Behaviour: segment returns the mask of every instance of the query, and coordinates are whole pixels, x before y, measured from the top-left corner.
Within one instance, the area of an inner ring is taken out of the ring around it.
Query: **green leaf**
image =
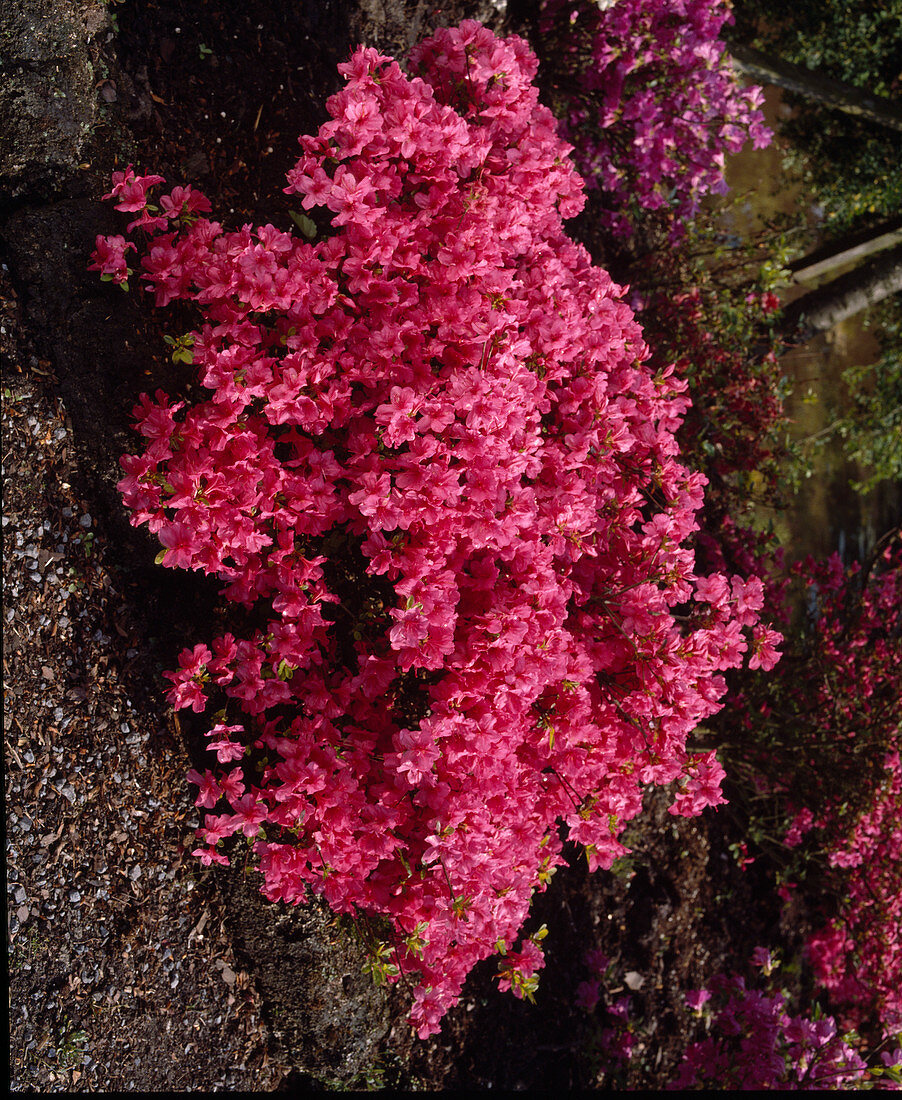
[[[316,238],[317,234],[317,227],[314,221],[304,214],[292,210],[288,212],[293,221],[307,239],[312,240]]]

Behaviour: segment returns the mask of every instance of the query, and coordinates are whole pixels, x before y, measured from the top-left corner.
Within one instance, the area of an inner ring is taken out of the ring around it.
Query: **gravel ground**
[[[160,677],[133,618],[128,579],[113,563],[116,554],[76,490],[73,440],[65,409],[53,396],[50,367],[17,347],[15,298],[6,286],[0,323],[0,350],[8,363],[2,386],[4,595],[3,600],[3,673],[7,817],[8,930],[11,1020],[11,1083],[13,1091],[274,1091],[283,1077],[253,984],[237,962],[225,930],[221,902],[208,877],[189,854],[196,815],[184,776],[190,765],[177,728],[152,692]]]

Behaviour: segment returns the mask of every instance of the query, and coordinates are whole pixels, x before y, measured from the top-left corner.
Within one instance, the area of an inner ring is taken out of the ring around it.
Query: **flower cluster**
[[[634,1051],[636,1041],[631,1022],[631,997],[627,994],[609,995],[606,987],[619,977],[609,958],[596,948],[587,953],[584,961],[593,975],[591,979],[581,982],[577,985],[575,1004],[589,1014],[596,1013],[600,1004],[603,1010],[601,1017],[603,1023],[597,1035],[598,1050],[607,1063],[616,1065],[628,1063]]]
[[[747,983],[744,977],[721,975],[712,978],[709,989],[692,991],[686,998],[687,1006],[707,1023],[708,1036],[690,1045],[670,1089],[677,1090],[709,1088],[721,1090],[730,1089],[830,1090],[871,1085],[871,1079],[887,1075],[887,1084],[898,1078],[902,1052],[885,1052],[880,1067],[869,1068],[854,1045],[854,1036],[840,1034],[835,1019],[814,1013],[813,1017],[790,1014],[785,992],[768,993]],[[770,953],[759,948],[753,961],[769,974],[773,964]]]
[[[816,825],[836,833],[833,821],[838,819],[844,827],[829,849],[829,865],[840,870],[842,903],[838,915],[809,939],[808,949],[818,981],[828,990],[850,1024],[858,1025],[874,1013],[886,1029],[902,1030],[902,763],[902,720],[899,713],[899,686],[902,680],[902,556],[898,549],[894,557],[887,551],[888,568],[871,581],[859,595],[857,606],[837,615],[837,596],[844,597],[859,571],[820,570],[825,590],[821,594],[821,616],[816,625],[824,659],[835,663],[839,690],[828,699],[842,725],[853,722],[861,729],[876,728],[889,750],[883,758],[883,771],[863,810],[849,822],[836,807],[816,821],[803,809],[793,822],[801,838],[802,830]]]
[[[128,277],[133,273],[127,264],[126,251],[136,249],[134,242],[127,242],[122,235],[106,236],[100,236],[96,237],[96,249],[93,255],[94,262],[89,266],[89,270],[95,270],[100,272],[103,281],[112,281],[128,290]]]
[[[902,847],[902,768],[898,751],[886,757],[887,777],[869,810],[862,814],[849,837],[829,853],[830,866],[847,868],[846,889],[839,915],[810,937],[807,946],[818,982],[827,989],[849,1023],[858,1024],[875,1011],[884,1027],[902,1031]]]
[[[205,813],[200,859],[227,863],[221,842],[240,833],[251,842],[267,898],[299,904],[314,890],[337,911],[379,914],[387,937],[374,947],[373,973],[384,980],[414,976],[413,1022],[422,1037],[435,1032],[474,963],[498,951],[505,986],[530,994],[542,959],[536,936],[513,950],[534,891],[543,889],[562,860],[562,833],[584,847],[592,867],[607,866],[624,850],[618,834],[641,809],[643,785],[684,782],[676,811],[690,814],[719,801],[717,761],[686,752],[688,732],[720,707],[725,670],[741,664],[750,634],[761,665],[773,662],[772,636],[760,637],[761,586],[740,578],[697,576],[689,539],[705,479],[680,465],[674,434],[686,405],[683,384],[669,368],[651,369],[644,337],[618,287],[564,233],[561,220],[580,210],[583,189],[549,111],[537,103],[535,58],[519,38],[500,39],[469,21],[420,44],[412,53],[410,78],[391,59],[361,47],[341,69],[347,84],[327,102],[331,118],[303,147],[286,189],[331,226],[325,239],[310,243],[270,225],[226,231],[197,192],[181,187],[149,203],[160,178],[118,173],[111,196],[146,236],[141,277],[161,306],[179,298],[197,303],[204,324],[174,343],[182,360],[191,359],[211,397],[190,407],[159,392],[135,409],[145,452],[123,458],[121,491],[132,518],[159,536],[162,565],[217,575],[228,599],[254,612],[254,628],[186,649],[170,679],[173,705],[217,712],[210,743],[218,766],[192,775]],[[110,242],[95,254],[97,265],[121,274],[125,249]]]
[[[805,622],[775,674],[763,682],[747,681],[735,695],[730,724],[725,724],[726,758],[737,775],[742,760],[753,767],[760,791],[770,793],[785,814],[784,844],[789,865],[781,877],[803,875],[806,863],[814,859],[820,871],[810,886],[810,900],[822,925],[807,945],[816,979],[828,993],[844,1025],[859,1027],[874,1017],[890,1030],[902,1028],[902,825],[902,770],[899,763],[902,740],[898,691],[902,678],[902,546],[897,535],[864,569],[856,563],[845,569],[838,554],[820,563],[808,559],[793,566],[793,573],[804,581]],[[827,889],[829,920],[820,912],[823,890]]]
[[[769,346],[756,355],[752,349],[765,327],[759,302],[743,304],[741,322],[718,315],[729,310],[725,296],[708,287],[690,286],[686,291],[653,294],[641,316],[657,362],[674,362],[679,375],[687,379],[693,401],[679,436],[685,461],[705,473],[711,487],[706,494],[706,507],[722,514],[741,515],[754,479],[758,498],[769,504],[774,499],[784,457],[781,441],[786,424],[776,346]]]
[[[692,217],[705,193],[723,193],[725,155],[739,150],[749,138],[760,149],[772,139],[759,108],[764,96],[759,87],[740,88],[718,35],[731,16],[723,0],[615,0],[606,4],[587,0],[543,0],[541,29],[549,44],[545,50],[560,97],[563,136],[574,145],[576,165],[590,186],[604,192],[602,219],[613,233],[629,237],[640,210],[671,210],[675,237],[681,230],[681,223]]]

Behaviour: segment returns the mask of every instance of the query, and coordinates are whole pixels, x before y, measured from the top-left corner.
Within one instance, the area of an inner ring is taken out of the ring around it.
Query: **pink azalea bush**
[[[689,546],[705,479],[680,465],[674,433],[686,408],[685,385],[668,369],[651,370],[643,334],[617,287],[562,230],[583,203],[581,182],[533,83],[537,61],[520,38],[500,40],[476,22],[441,31],[412,51],[409,77],[391,59],[361,47],[341,69],[347,84],[328,104],[331,121],[307,137],[286,190],[332,221],[326,237],[311,244],[271,225],[225,230],[190,186],[154,197],[161,178],[117,172],[110,198],[135,217],[127,231],[144,234],[140,277],[160,307],[179,299],[196,303],[203,324],[173,342],[210,394],[191,406],[158,392],[135,409],[144,452],[124,457],[121,491],[132,521],[158,535],[162,565],[216,575],[228,600],[254,613],[254,627],[185,649],[170,677],[172,704],[214,714],[209,736],[217,767],[191,773],[204,814],[199,858],[223,864],[240,836],[250,844],[268,899],[296,904],[317,892],[337,911],[382,917],[372,971],[384,980],[412,977],[412,1021],[422,1037],[434,1032],[476,961],[500,952],[502,985],[529,996],[543,961],[538,932],[514,948],[534,894],[562,862],[562,836],[582,846],[592,867],[607,867],[624,850],[618,835],[640,810],[644,785],[679,782],[675,812],[693,814],[722,801],[715,755],[686,752],[689,731],[720,707],[725,670],[739,665],[748,649],[763,668],[776,662],[775,637],[757,622],[764,594],[755,578],[697,575]],[[100,239],[94,264],[116,282],[127,270],[123,238]]]
[[[681,224],[694,215],[704,194],[725,192],[725,155],[738,151],[749,138],[757,149],[769,145],[772,135],[763,123],[761,88],[739,86],[719,37],[723,24],[733,19],[723,0],[543,0],[540,27],[549,44],[544,48],[561,101],[562,135],[575,146],[575,163],[589,186],[603,192],[601,216],[607,228],[619,236],[630,236],[640,211],[670,209],[674,236],[681,234]]]

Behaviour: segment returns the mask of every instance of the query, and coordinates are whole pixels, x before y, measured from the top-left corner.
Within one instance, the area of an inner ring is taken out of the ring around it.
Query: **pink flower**
[[[187,775],[188,781],[199,786],[199,793],[195,802],[196,806],[208,808],[214,807],[221,795],[222,791],[220,785],[208,769],[202,774],[193,769]]]
[[[260,826],[267,816],[266,808],[253,793],[249,792],[233,803],[236,823],[246,837],[256,836]]]
[[[435,744],[429,730],[421,728],[414,731],[403,729],[397,734],[397,741],[404,750],[399,753],[398,774],[405,776],[407,782],[412,786],[418,785],[431,770],[434,763],[440,756],[440,750]]]
[[[749,660],[749,669],[760,668],[765,671],[771,670],[779,662],[780,654],[776,647],[783,639],[783,635],[760,624],[753,627],[752,655]]]
[[[162,527],[158,534],[160,541],[166,550],[162,564],[171,568],[192,568],[196,554],[200,547],[197,530],[193,525],[187,522],[177,520]]]
[[[116,209],[125,212],[133,212],[141,210],[145,207],[147,200],[147,193],[151,187],[165,182],[163,177],[155,175],[136,177],[131,165],[126,170],[112,173],[113,186],[110,192],[104,195],[103,199],[118,198]]]
[[[228,866],[229,863],[228,858],[211,847],[205,847],[193,850],[191,854],[199,858],[204,866],[210,866],[213,862],[223,865]]]
[[[243,777],[240,769],[236,769],[223,775],[220,781],[220,786],[223,794],[228,798],[234,809],[237,802],[245,793],[245,789],[243,781]]]
[[[176,186],[168,195],[160,196],[160,206],[168,218],[175,219],[186,214],[191,215],[210,212],[211,208],[209,200],[200,192],[191,187],[182,187]],[[156,176],[156,182],[166,182]]]
[[[220,763],[228,763],[235,760],[241,759],[245,753],[245,747],[227,739],[207,743],[209,748],[216,751],[217,759]]]
[[[669,810],[671,814],[688,817],[697,816],[708,806],[716,806],[726,802],[721,789],[721,782],[726,776],[713,751],[696,758],[695,764],[690,765],[684,785],[675,798]]]
[[[240,827],[240,823],[234,815],[226,813],[219,815],[206,814],[204,826],[198,830],[198,835],[210,846],[217,844],[219,840],[232,835]]]
[[[87,269],[100,271],[102,275],[111,279],[118,284],[124,284],[131,272],[127,265],[125,254],[129,249],[134,250],[136,246],[120,235],[107,236],[97,235],[96,240],[96,247],[92,255],[93,262]]]
[[[713,574],[707,577],[699,577],[695,579],[696,598],[719,608],[724,608],[729,598],[729,590],[727,578],[719,574]]]
[[[801,842],[803,835],[813,827],[814,823],[814,818],[812,813],[808,808],[803,808],[793,819],[785,835],[783,842],[788,848],[797,847]]]
[[[193,680],[178,682],[167,694],[167,698],[177,710],[190,706],[194,712],[199,713],[206,708],[206,696],[200,684]]]

